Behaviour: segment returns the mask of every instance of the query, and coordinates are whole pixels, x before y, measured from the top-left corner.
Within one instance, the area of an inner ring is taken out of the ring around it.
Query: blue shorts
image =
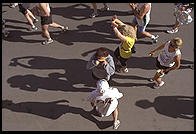
[[[135,16],[133,19],[133,21],[134,23],[138,25],[138,29],[139,32],[144,32],[146,28],[147,24],[145,26],[141,26],[137,24],[139,23],[137,21]]]

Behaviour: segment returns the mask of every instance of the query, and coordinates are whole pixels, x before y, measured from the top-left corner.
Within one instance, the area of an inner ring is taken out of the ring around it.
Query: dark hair
[[[96,55],[95,53],[96,58],[101,57],[107,57],[109,54],[107,48],[101,47],[96,50]]]

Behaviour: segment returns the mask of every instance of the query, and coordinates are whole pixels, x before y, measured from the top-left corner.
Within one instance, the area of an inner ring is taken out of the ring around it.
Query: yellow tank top
[[[131,49],[135,43],[135,39],[128,36],[126,36],[126,41],[122,42],[119,48],[120,52],[120,56],[123,58],[130,58],[132,53],[131,50]]]

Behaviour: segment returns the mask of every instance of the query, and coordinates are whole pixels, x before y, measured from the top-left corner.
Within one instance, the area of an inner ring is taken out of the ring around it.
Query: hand
[[[132,9],[136,9],[137,5],[136,3],[131,3],[129,4]]]
[[[117,15],[115,15],[112,17],[112,21],[115,21],[117,19]]]
[[[114,23],[116,22],[114,21],[111,22],[113,28],[114,27],[118,27],[118,24]]]
[[[99,60],[96,60],[95,63],[96,67],[100,62]]]
[[[100,62],[104,62],[104,65],[108,64],[107,63],[104,57],[101,58],[97,60]]]

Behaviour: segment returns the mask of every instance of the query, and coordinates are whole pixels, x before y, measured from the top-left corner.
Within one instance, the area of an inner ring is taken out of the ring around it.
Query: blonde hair
[[[182,48],[183,43],[182,39],[178,37],[175,38],[171,40],[173,41],[171,42],[175,43],[176,46],[180,48],[181,46]]]
[[[126,25],[120,25],[118,28],[119,31],[122,35],[131,37],[135,39],[136,39],[136,31],[133,26],[125,24]]]

